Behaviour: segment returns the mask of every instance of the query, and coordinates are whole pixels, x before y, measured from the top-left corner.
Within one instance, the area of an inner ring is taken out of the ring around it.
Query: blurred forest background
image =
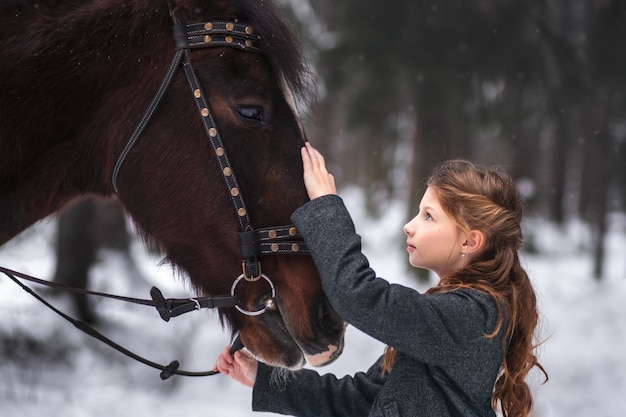
[[[308,137],[323,151],[339,186],[358,186],[366,191],[366,207],[371,216],[383,215],[389,199],[407,201],[407,220],[416,213],[424,182],[434,165],[443,159],[466,158],[482,164],[505,166],[518,182],[528,204],[527,214],[561,226],[578,220],[589,227],[594,260],[593,277],[602,279],[610,214],[626,210],[626,138],[626,0],[471,0],[396,0],[389,2],[366,0],[279,0],[297,26],[314,73],[317,93],[305,118]],[[65,212],[59,221],[56,280],[79,287],[86,287],[89,269],[101,246],[128,251],[128,232],[119,208],[88,202]],[[78,308],[82,320],[89,322],[93,319],[85,300],[78,296]],[[531,240],[525,250],[533,251]]]
[[[284,0],[293,12],[318,78],[319,97],[307,134],[326,154],[339,185],[357,185],[367,190],[369,213],[377,215],[385,200],[394,197],[408,200],[407,217],[415,213],[425,178],[436,163],[444,159],[465,158],[488,165],[502,165],[515,176],[528,203],[528,215],[539,216],[560,225],[577,219],[590,226],[595,260],[593,275],[599,279],[603,276],[604,243],[610,213],[624,211],[626,202],[626,62],[626,0],[473,0],[395,0],[391,2],[360,0],[318,0],[311,2]]]

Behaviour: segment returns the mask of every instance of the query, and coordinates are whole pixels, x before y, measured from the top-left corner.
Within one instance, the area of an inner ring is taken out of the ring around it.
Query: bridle
[[[270,287],[272,294],[262,309],[254,311],[246,310],[236,304],[232,306],[245,315],[260,315],[268,309],[275,309],[275,289],[272,282],[262,271],[258,256],[272,254],[304,254],[309,252],[305,243],[293,225],[287,225],[256,229],[254,228],[233,168],[230,162],[221,136],[207,100],[196,74],[189,59],[190,50],[211,47],[230,47],[249,52],[262,53],[261,38],[254,33],[253,27],[236,21],[211,21],[203,23],[185,24],[180,22],[170,9],[173,25],[173,34],[175,42],[176,52],[167,72],[150,104],[119,156],[113,169],[111,179],[114,191],[118,193],[118,180],[124,161],[143,132],[171,82],[178,67],[182,65],[184,72],[198,109],[204,130],[220,168],[239,223],[239,239],[242,258],[242,273],[234,282],[231,289],[231,296],[235,295],[236,288],[241,281],[253,282],[264,279]]]
[[[258,255],[281,254],[309,254],[307,246],[293,225],[288,225],[255,229],[253,225],[232,166],[227,155],[225,147],[206,98],[189,58],[190,50],[209,47],[232,47],[248,52],[263,53],[261,39],[251,26],[235,21],[211,21],[200,23],[186,24],[179,22],[168,2],[173,23],[173,34],[176,52],[164,77],[149,105],[120,154],[112,171],[111,180],[114,191],[119,194],[118,181],[123,163],[148,124],[169,86],[178,67],[182,66],[203,123],[203,127],[219,165],[235,210],[239,225],[239,239],[242,257],[242,274],[233,281],[230,295],[177,299],[165,298],[157,287],[153,287],[150,292],[152,300],[138,299],[74,288],[37,278],[15,271],[0,266],[0,272],[16,282],[20,287],[77,328],[131,358],[161,371],[161,379],[166,379],[175,374],[186,376],[202,376],[215,375],[218,371],[192,372],[178,369],[179,361],[173,361],[167,366],[150,361],[124,348],[106,337],[92,327],[63,313],[21,282],[23,280],[80,294],[98,296],[125,302],[155,307],[164,321],[179,315],[204,308],[234,307],[244,315],[255,316],[276,308],[275,298],[276,292],[272,282],[262,271]],[[265,299],[263,308],[255,311],[247,310],[238,305],[236,289],[241,282],[255,282],[262,279],[270,286],[270,297]],[[238,337],[233,344],[233,350],[243,347]]]

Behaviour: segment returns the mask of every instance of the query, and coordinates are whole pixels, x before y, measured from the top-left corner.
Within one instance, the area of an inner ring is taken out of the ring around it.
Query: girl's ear
[[[468,237],[464,244],[463,244],[466,248],[467,254],[471,254],[479,252],[482,250],[485,244],[485,240],[484,233],[478,230],[473,230],[469,232]]]

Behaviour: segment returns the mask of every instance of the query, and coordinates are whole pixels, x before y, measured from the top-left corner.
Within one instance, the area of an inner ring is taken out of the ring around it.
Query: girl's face
[[[407,236],[407,250],[409,254],[409,263],[414,266],[431,270],[441,277],[461,268],[466,261],[466,257],[461,254],[465,252],[467,237],[442,208],[435,190],[428,187],[420,203],[418,215],[404,226],[404,231]]]

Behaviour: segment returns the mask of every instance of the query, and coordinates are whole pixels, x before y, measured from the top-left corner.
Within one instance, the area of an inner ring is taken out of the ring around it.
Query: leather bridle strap
[[[118,179],[121,168],[125,160],[137,141],[144,131],[152,117],[164,94],[170,85],[174,75],[181,62],[183,55],[183,51],[179,50],[176,53],[161,83],[143,115],[125,146],[119,156],[113,169],[111,181],[115,193],[119,193],[118,186]]]
[[[254,230],[240,187],[229,159],[223,142],[204,92],[189,59],[189,54],[192,49],[208,47],[231,47],[251,52],[262,53],[260,38],[254,31],[252,27],[238,22],[216,21],[203,23],[181,24],[172,12],[173,32],[176,48],[176,53],[164,78],[146,111],[117,160],[112,173],[112,182],[114,190],[118,193],[118,182],[119,173],[125,159],[144,130],[170,84],[176,70],[181,63],[202,121],[204,129],[216,157],[230,196],[240,228],[240,241],[243,260],[242,264],[244,277],[249,281],[255,281],[261,278],[262,272],[257,256],[268,254],[308,254],[308,248],[293,225],[278,226]]]
[[[231,46],[236,45],[240,48],[255,52],[262,51],[256,46],[260,39],[253,33],[253,29],[249,26],[238,23],[226,22],[210,22],[205,24],[185,25],[175,22],[174,31],[177,48],[184,50],[183,68],[199,112],[204,129],[216,157],[234,207],[240,227],[240,241],[243,259],[243,273],[246,280],[253,281],[260,279],[262,273],[260,264],[257,259],[257,255],[266,254],[297,254],[308,253],[308,249],[302,237],[298,235],[296,228],[292,225],[280,226],[261,229],[254,229],[234,171],[230,162],[221,136],[211,112],[208,101],[189,59],[189,48],[202,46],[197,45],[197,38],[204,36],[203,43],[215,43],[219,46],[227,45]],[[225,38],[217,38],[216,34]],[[187,37],[181,34],[186,33]]]

